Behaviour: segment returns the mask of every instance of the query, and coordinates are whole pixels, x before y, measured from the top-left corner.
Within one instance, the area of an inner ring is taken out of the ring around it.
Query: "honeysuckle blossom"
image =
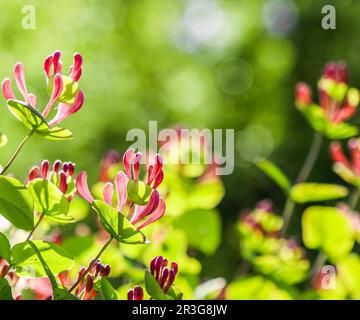
[[[165,258],[161,256],[157,256],[151,261],[150,266],[150,271],[153,276],[156,280],[161,288],[164,292],[165,293],[167,293],[171,286],[174,282],[176,275],[178,271],[178,266],[176,262],[171,262],[169,266],[169,264],[168,259]]]
[[[163,180],[162,159],[160,155],[155,155],[153,164],[148,165],[147,172],[146,185],[151,190],[146,205],[139,204],[134,201],[128,191],[128,186],[129,182],[143,182],[139,180],[140,166],[142,155],[140,152],[135,153],[134,149],[130,149],[124,154],[123,163],[126,172],[119,171],[115,178],[114,183],[108,181],[103,188],[103,194],[104,202],[113,207],[113,196],[116,191],[116,210],[126,216],[130,221],[139,230],[161,218],[165,212],[166,207],[164,199],[160,196],[157,188]],[[87,176],[85,172],[81,172],[76,179],[76,185],[78,193],[91,204],[95,201],[89,190],[87,182]]]
[[[41,164],[41,166],[35,166],[31,168],[28,174],[28,182],[32,181],[33,179],[40,178],[51,181],[58,187],[63,194],[67,194],[69,190],[68,189],[70,183],[75,170],[75,164],[71,162],[66,162],[62,163],[60,160],[56,160],[53,165],[52,170],[50,168],[50,163],[48,160],[44,160]],[[72,200],[72,194],[68,195],[68,200]]]
[[[78,53],[74,53],[74,62],[70,69],[69,77],[62,74],[62,64],[60,60],[61,52],[56,50],[54,53],[46,58],[44,64],[44,69],[48,86],[51,88],[49,100],[42,112],[42,115],[45,119],[54,107],[55,103],[59,102],[56,115],[47,123],[51,126],[54,126],[81,109],[84,101],[84,95],[82,91],[78,90],[78,86],[77,82],[81,76],[82,70],[82,56]],[[22,102],[36,109],[37,107],[37,100],[36,96],[28,91],[25,79],[25,70],[24,65],[20,62],[16,62],[14,69],[14,78],[17,86],[23,98]],[[11,79],[5,78],[2,83],[2,92],[5,99],[17,100],[12,88]]]
[[[98,290],[95,285],[97,281],[98,282],[103,278],[108,277],[110,273],[111,267],[107,264],[103,265],[99,259],[89,262],[92,267],[86,277],[84,277],[86,270],[85,266],[80,267],[77,277],[77,281],[81,279],[75,290],[75,295],[82,300],[92,300],[97,296]],[[64,272],[59,274],[59,278],[62,285],[65,287],[69,285],[69,272]]]
[[[319,102],[321,109],[328,120],[335,124],[338,124],[347,120],[354,115],[356,108],[359,103],[359,92],[357,89],[348,87],[348,71],[345,63],[341,62],[329,62],[325,67],[322,76],[318,82]],[[310,86],[307,84],[302,82],[297,84],[296,89],[296,102],[299,109],[305,108],[314,104],[312,98],[312,94]]]
[[[353,138],[348,141],[347,145],[351,157],[347,157],[344,152],[341,143],[337,141],[332,142],[330,145],[330,153],[334,164],[333,168],[336,173],[345,181],[360,188],[360,142],[358,138]]]

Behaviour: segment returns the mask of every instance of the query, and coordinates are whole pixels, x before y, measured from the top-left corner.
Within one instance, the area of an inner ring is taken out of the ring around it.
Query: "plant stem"
[[[14,161],[21,150],[22,148],[30,137],[31,137],[34,132],[34,130],[33,130],[27,135],[26,135],[17,148],[14,153],[11,157],[10,159],[0,173],[0,175],[4,175],[5,173],[12,163]]]
[[[357,189],[354,189],[350,197],[349,201],[349,205],[351,209],[355,209],[358,203],[360,195],[360,190],[356,188]]]
[[[88,273],[96,263],[102,254],[110,244],[114,238],[112,237],[114,236],[110,236],[109,238],[101,249],[97,255],[92,261],[89,266],[83,274],[75,283],[69,290],[69,293],[71,293],[80,283],[83,279]]]
[[[29,234],[26,240],[26,241],[30,240],[34,232],[40,223],[43,217],[44,217],[44,213],[42,213],[39,218],[37,222]]]
[[[311,147],[308,154],[304,164],[296,180],[296,183],[300,183],[306,181],[311,172],[312,169],[318,156],[321,146],[323,137],[322,133],[316,132],[315,131]]]
[[[312,143],[309,151],[305,161],[295,181],[295,185],[296,184],[306,181],[312,170],[318,156],[322,143],[323,137],[322,133],[316,132],[314,134]],[[292,199],[288,195],[283,213],[284,224],[282,230],[282,235],[285,235],[295,207],[295,204]]]
[[[317,257],[314,262],[312,267],[310,271],[309,277],[310,285],[313,278],[316,274],[318,274],[322,267],[325,263],[327,259],[327,255],[324,253],[320,251]]]

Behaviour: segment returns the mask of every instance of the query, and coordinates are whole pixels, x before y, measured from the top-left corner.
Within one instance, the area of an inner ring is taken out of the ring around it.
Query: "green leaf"
[[[218,247],[220,243],[221,237],[221,221],[219,214],[216,210],[196,209],[189,211],[177,218],[174,222],[174,228],[182,230],[187,236],[190,246],[199,250],[208,255],[210,255],[215,252]]]
[[[102,299],[103,300],[118,300],[118,296],[117,292],[106,278],[102,278],[100,282],[100,291]]]
[[[155,278],[152,275],[149,271],[145,271],[145,287],[147,292],[153,299],[160,300],[167,300],[165,293],[163,292]]]
[[[33,229],[34,223],[34,216],[33,201],[29,192],[25,186],[18,180],[10,177],[0,176],[0,214],[2,215],[16,227],[24,230],[29,231]]]
[[[44,277],[48,275],[44,270],[43,265],[36,250],[35,251],[33,245],[35,245],[38,251],[48,266],[52,274],[56,275],[64,271],[69,270],[74,266],[74,262],[71,256],[61,247],[53,243],[39,240],[34,240],[31,245],[29,242],[23,242],[16,245],[12,248],[12,265],[16,267],[16,272],[19,276],[28,277]]]
[[[340,258],[346,256],[351,250],[354,244],[354,233],[349,219],[339,209],[331,207],[313,206],[305,210],[302,219],[302,234],[305,245],[310,249],[319,249],[326,253],[329,258],[335,261]]]
[[[53,289],[53,296],[54,300],[79,300],[79,298],[72,294],[67,291],[66,289],[62,288],[57,288]]]
[[[348,195],[348,191],[345,187],[338,185],[332,184],[310,183],[301,183],[292,187],[290,191],[290,195],[293,200],[298,203],[303,203],[320,201],[331,200],[345,197]]]
[[[279,186],[286,194],[290,189],[291,185],[290,181],[286,175],[273,163],[268,160],[262,159],[256,162],[257,167],[261,170]]]
[[[152,190],[152,188],[143,182],[142,181],[138,181],[130,180],[127,185],[127,192],[129,200],[134,203],[140,205],[145,205],[148,203]]]
[[[355,127],[344,122],[337,124],[331,123],[333,122],[328,121],[326,124],[325,131],[325,135],[330,139],[344,139],[352,137],[358,134],[359,131],[358,131],[357,127]]]
[[[73,139],[73,135],[71,131],[67,129],[56,126],[56,127],[47,128],[43,126],[36,130],[37,133],[47,139],[52,140],[59,140],[57,141],[65,140],[69,140]]]
[[[2,233],[0,231],[0,258],[3,258],[9,262],[10,262],[11,258],[11,247],[9,241],[6,236]]]
[[[30,240],[27,241],[27,242],[32,248],[36,254],[43,268],[43,269],[47,276],[50,282],[53,289],[58,288],[58,285],[55,277],[51,271],[48,265],[42,256],[42,255],[36,245]]]
[[[10,286],[8,282],[5,278],[0,278],[0,300],[13,300],[11,287]]]
[[[43,213],[47,216],[53,216],[56,218],[57,215],[66,215],[69,210],[69,203],[68,201],[60,190],[56,185],[49,181],[44,179],[37,178],[30,181],[28,185],[28,189],[30,193],[34,200],[35,210],[40,213]]]
[[[226,293],[226,298],[230,300],[285,300],[292,299],[291,294],[287,291],[276,286],[276,284],[260,276],[248,276],[250,277],[239,278],[232,282],[227,286]]]
[[[308,121],[315,131],[324,132],[326,125],[327,120],[323,110],[319,105],[313,104],[313,105],[301,107],[299,109],[304,115]]]
[[[28,105],[21,101],[9,99],[7,102],[9,110],[10,110],[12,114],[28,128],[33,130],[34,129],[38,128],[40,125],[44,125],[48,127],[48,125],[46,121],[40,112],[36,109]]]
[[[211,209],[218,205],[225,193],[225,191],[221,179],[210,179],[194,185],[189,195],[188,202],[189,208],[198,208]],[[211,195],[211,197],[208,196]]]
[[[120,242],[130,244],[141,244],[145,243],[146,239],[144,235],[133,226],[129,220],[128,220],[120,213],[115,209],[104,202],[99,200],[95,200],[92,205],[99,215],[101,224],[107,232]]]

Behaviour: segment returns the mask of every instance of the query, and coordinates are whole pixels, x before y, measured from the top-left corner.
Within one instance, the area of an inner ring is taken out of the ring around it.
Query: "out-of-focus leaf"
[[[12,265],[16,267],[16,272],[19,276],[28,277],[43,277],[48,276],[44,270],[43,265],[39,258],[37,253],[29,242],[23,242],[16,245],[12,248]],[[39,240],[32,241],[38,250],[51,271],[52,274],[56,275],[64,271],[69,270],[74,266],[74,262],[71,256],[61,247],[53,243]]]
[[[333,184],[311,183],[301,183],[292,187],[290,193],[291,197],[295,202],[299,203],[303,203],[320,201],[331,200],[345,197],[348,195],[348,191],[345,187],[338,185]]]
[[[190,194],[189,195],[187,202],[189,206],[189,209],[194,208],[211,209],[218,205],[225,193],[225,191],[221,179],[209,179],[194,185]]]
[[[326,125],[325,135],[330,139],[344,139],[352,137],[358,134],[358,128],[354,126],[348,124],[344,122],[337,124],[335,124],[329,121]]]
[[[9,241],[6,236],[2,233],[0,231],[0,257],[3,258],[9,262],[10,262],[11,256],[11,247]]]
[[[94,200],[93,206],[99,215],[101,224],[107,232],[120,242],[130,244],[141,244],[145,243],[146,239],[144,235],[139,231],[120,213],[115,209],[110,206],[104,202],[99,200]]]
[[[310,249],[317,249],[326,253],[331,260],[336,261],[340,258],[346,256],[351,250],[354,244],[354,235],[352,227],[348,218],[338,208],[329,207],[313,206],[305,210],[302,219],[302,230],[303,240],[306,246]]]
[[[33,201],[30,194],[28,190],[19,180],[10,177],[0,176],[0,214],[2,215],[16,227],[24,230],[29,231],[33,228],[34,222],[34,216]]]
[[[0,278],[0,300],[13,300],[11,287],[5,278]]]
[[[360,258],[356,253],[352,253],[346,257],[342,258],[336,265],[337,269],[337,275],[336,273],[337,280],[341,282],[345,288],[347,292],[351,294],[354,299],[360,299]]]
[[[221,236],[221,222],[219,214],[216,210],[195,209],[185,213],[176,219],[173,224],[175,229],[179,229],[185,232],[190,245],[195,248],[200,250],[206,254],[210,255],[215,252],[220,242]]]
[[[288,178],[275,164],[268,160],[263,159],[256,162],[257,167],[260,169],[269,177],[286,193],[289,191],[291,184],[289,179]]]
[[[226,293],[226,298],[230,300],[285,300],[292,299],[291,294],[287,291],[278,287],[272,282],[260,276],[252,276],[248,277],[240,278],[232,282],[227,286]]]

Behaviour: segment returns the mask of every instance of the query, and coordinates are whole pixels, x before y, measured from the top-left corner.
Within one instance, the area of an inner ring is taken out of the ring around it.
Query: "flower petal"
[[[87,176],[86,172],[82,171],[83,172],[80,172],[76,179],[76,185],[77,191],[81,197],[82,197],[91,204],[94,202],[94,199],[91,194],[87,183]]]

